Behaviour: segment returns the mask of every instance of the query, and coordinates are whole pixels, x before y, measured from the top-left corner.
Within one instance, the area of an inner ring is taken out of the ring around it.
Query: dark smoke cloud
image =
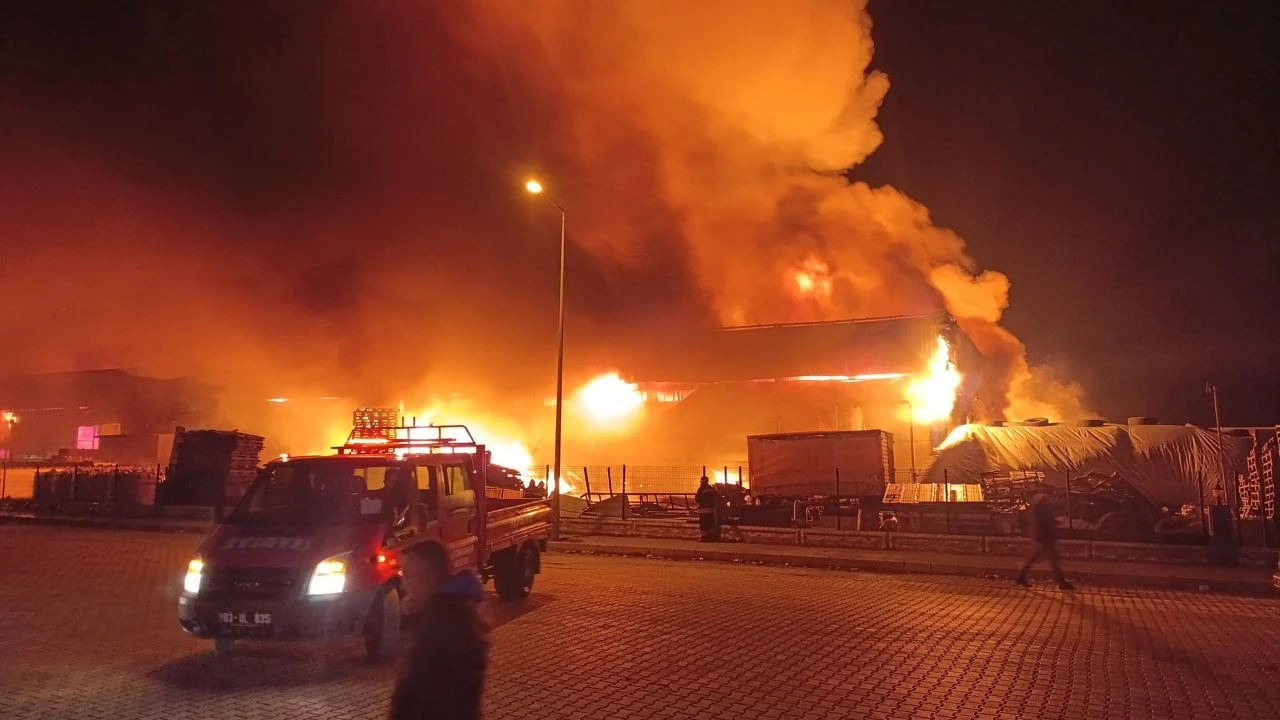
[[[963,288],[985,287],[960,238],[931,224],[926,210],[894,190],[849,183],[841,173],[873,152],[882,138],[874,118],[889,81],[871,72],[870,23],[860,2],[335,2],[25,3],[0,16],[0,276],[5,300],[0,315],[0,373],[124,366],[152,374],[201,376],[227,388],[223,412],[240,419],[271,395],[337,395],[378,403],[402,400],[407,388],[486,388],[497,398],[545,396],[553,360],[558,212],[519,190],[524,175],[537,172],[570,214],[570,329],[575,375],[622,364],[615,347],[662,352],[659,337],[681,325],[881,315],[948,305],[1015,358],[1007,366],[1026,372],[1019,343],[995,325],[1000,315],[968,311],[936,276],[939,267]],[[829,297],[797,298],[792,276],[814,258],[830,273]]]
[[[670,218],[721,323],[734,324],[839,319],[950,310],[993,362],[983,408],[988,416],[1044,414],[1059,418],[1085,414],[1078,387],[1032,375],[1021,342],[998,324],[1009,299],[1008,277],[981,269],[957,234],[932,225],[927,209],[892,188],[849,182],[845,173],[877,149],[883,137],[875,119],[890,82],[882,73],[871,71],[871,23],[863,0],[738,0],[599,2],[560,0],[518,4],[493,0],[477,3],[480,32],[469,35],[475,53],[491,49],[523,70],[521,79],[558,99],[574,149],[575,173],[592,179],[583,196],[609,213],[585,218],[593,235],[617,234],[614,246],[644,256],[643,229],[649,217]],[[654,212],[652,197],[666,213]]]
[[[267,396],[311,393],[393,403],[426,379],[542,396],[549,384],[554,337],[558,218],[549,206],[521,194],[522,175],[532,169],[567,175],[572,165],[554,130],[561,107],[544,102],[503,72],[503,57],[481,56],[459,45],[456,34],[477,29],[458,3],[29,3],[4,15],[0,81],[0,275],[5,299],[0,318],[0,373],[125,366],[146,373],[201,376],[227,387],[227,413],[259,406]],[[620,232],[589,240],[573,218],[573,334],[584,350],[620,322],[642,329],[674,317],[698,318],[702,302],[659,206],[644,257],[621,265],[610,258]],[[643,163],[631,171],[642,188]]]

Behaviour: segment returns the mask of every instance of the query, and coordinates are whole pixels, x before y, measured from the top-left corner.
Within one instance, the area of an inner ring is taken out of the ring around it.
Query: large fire
[[[577,392],[578,404],[588,420],[606,424],[616,424],[629,418],[642,408],[646,398],[636,384],[626,382],[615,371],[598,376],[586,384]]]
[[[437,402],[419,409],[415,412],[402,403],[400,407],[400,414],[405,421],[423,427],[436,423],[443,425],[465,425],[478,444],[483,444],[490,453],[491,462],[520,472],[527,482],[537,479],[544,480],[549,473],[545,468],[536,466],[528,445],[514,430],[516,422],[488,415],[482,415],[446,402]],[[349,415],[345,420],[334,422],[328,434],[329,442],[326,448],[312,451],[311,454],[326,454],[330,448],[346,442],[350,429]],[[583,491],[572,482],[572,473],[561,473],[567,476],[559,481],[559,493],[567,495],[577,495]],[[450,433],[446,433],[445,437],[455,437]]]
[[[811,297],[821,300],[827,300],[831,297],[833,283],[829,266],[821,260],[815,257],[809,257],[802,263],[800,268],[794,272],[792,278],[796,288],[802,296]]]
[[[949,345],[944,338],[938,337],[936,346],[925,371],[911,380],[906,389],[906,399],[909,404],[913,423],[928,424],[948,419],[952,413],[961,381],[961,377],[951,360]]]

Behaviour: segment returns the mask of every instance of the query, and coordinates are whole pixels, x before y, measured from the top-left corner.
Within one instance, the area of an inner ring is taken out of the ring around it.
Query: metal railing
[[[91,504],[117,504],[150,505],[155,503],[156,487],[164,481],[164,470],[162,466],[134,466],[114,464],[76,463],[14,463],[6,461],[0,463],[0,500],[29,500],[46,505]]]

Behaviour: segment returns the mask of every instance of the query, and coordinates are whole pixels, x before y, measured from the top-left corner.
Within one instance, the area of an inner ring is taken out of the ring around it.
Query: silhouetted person
[[[1060,555],[1056,546],[1057,530],[1054,515],[1048,494],[1040,493],[1031,500],[1029,511],[1029,530],[1028,535],[1032,542],[1032,550],[1018,572],[1016,583],[1026,587],[1032,586],[1027,576],[1031,568],[1043,556],[1050,564],[1054,579],[1062,590],[1071,590],[1075,588],[1065,577],[1062,570]]]
[[[477,611],[484,592],[479,580],[472,571],[464,571],[450,578],[444,578],[441,558],[424,553],[421,544],[407,550],[402,557],[408,608],[401,625],[407,636],[408,648],[391,699],[388,720],[476,720],[480,717],[489,646],[488,629]]]
[[[699,487],[695,495],[695,500],[698,507],[699,522],[702,541],[713,541],[718,539],[718,518],[717,514],[721,498],[717,490],[709,484],[709,477],[701,476]]]

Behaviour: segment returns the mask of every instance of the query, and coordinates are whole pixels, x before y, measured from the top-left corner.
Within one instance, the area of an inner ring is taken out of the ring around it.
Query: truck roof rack
[[[477,442],[467,426],[460,424],[437,424],[418,425],[415,418],[407,425],[395,409],[379,408],[361,408],[353,412],[353,428],[344,444],[333,448],[340,455],[358,455],[454,453],[468,449],[472,452],[480,452],[484,445]]]

